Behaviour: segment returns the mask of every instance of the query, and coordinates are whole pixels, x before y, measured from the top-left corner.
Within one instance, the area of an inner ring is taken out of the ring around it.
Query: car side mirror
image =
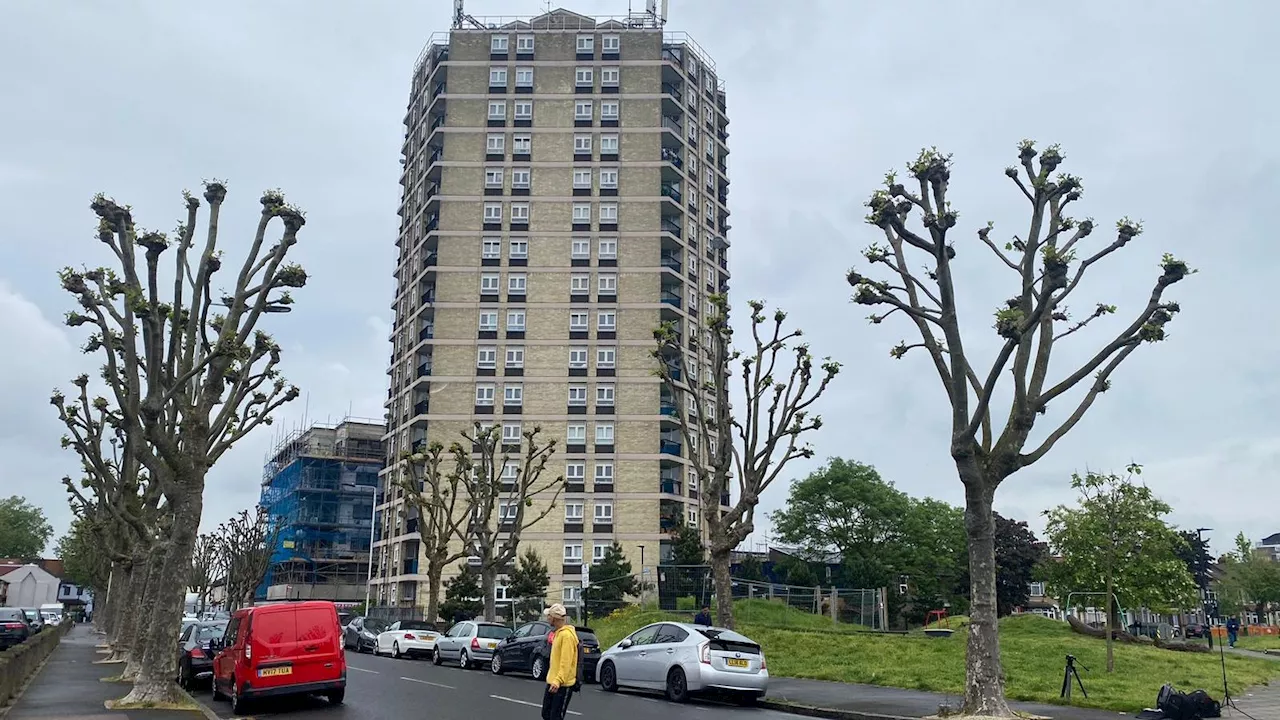
[[[631,647],[633,643],[630,639],[625,638],[618,643],[620,648],[625,649]]]

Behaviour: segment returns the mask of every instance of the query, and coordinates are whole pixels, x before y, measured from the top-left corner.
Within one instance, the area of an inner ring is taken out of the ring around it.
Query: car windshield
[[[198,628],[198,635],[197,640],[203,642],[222,637],[225,633],[226,624],[217,624],[215,625],[203,625]]]
[[[511,635],[513,631],[505,626],[491,625],[478,625],[477,637],[491,639],[500,639],[505,638]]]
[[[430,624],[424,621],[402,621],[400,625],[400,630],[411,630],[434,631],[434,627]]]
[[[364,622],[364,630],[374,633],[379,633],[386,629],[387,623],[382,620],[370,618],[366,618]]]
[[[28,618],[33,619],[39,619],[39,612],[35,609],[23,608],[22,611]]]

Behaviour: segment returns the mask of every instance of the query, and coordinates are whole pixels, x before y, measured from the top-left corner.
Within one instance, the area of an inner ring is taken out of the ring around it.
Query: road
[[[399,660],[347,652],[349,673],[345,704],[331,707],[321,698],[266,699],[249,710],[254,717],[280,716],[280,720],[400,720],[472,720],[492,718],[539,718],[544,684],[522,675],[495,676],[487,670],[463,670],[452,664],[436,667],[426,660]],[[673,704],[658,695],[623,692],[615,694],[602,692],[596,684],[585,686],[572,700],[568,717],[589,720],[607,718],[638,720],[795,720],[793,715],[760,708],[744,708],[700,700],[683,705]],[[228,702],[212,702],[206,689],[196,697],[214,709],[220,717],[231,718]]]

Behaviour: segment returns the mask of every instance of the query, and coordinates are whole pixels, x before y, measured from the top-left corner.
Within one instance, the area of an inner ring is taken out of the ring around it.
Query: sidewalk
[[[15,705],[8,712],[4,720],[179,720],[205,720],[204,713],[197,711],[152,710],[113,711],[106,709],[104,702],[125,696],[129,688],[127,684],[102,682],[101,678],[119,674],[123,665],[94,665],[102,657],[95,648],[102,636],[96,635],[89,625],[76,627],[65,637]]]

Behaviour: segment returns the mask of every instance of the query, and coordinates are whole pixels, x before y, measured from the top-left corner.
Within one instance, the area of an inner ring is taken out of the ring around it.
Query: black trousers
[[[574,686],[566,687],[562,686],[556,692],[551,692],[549,684],[544,693],[541,714],[542,720],[565,720],[571,698],[574,692]]]

